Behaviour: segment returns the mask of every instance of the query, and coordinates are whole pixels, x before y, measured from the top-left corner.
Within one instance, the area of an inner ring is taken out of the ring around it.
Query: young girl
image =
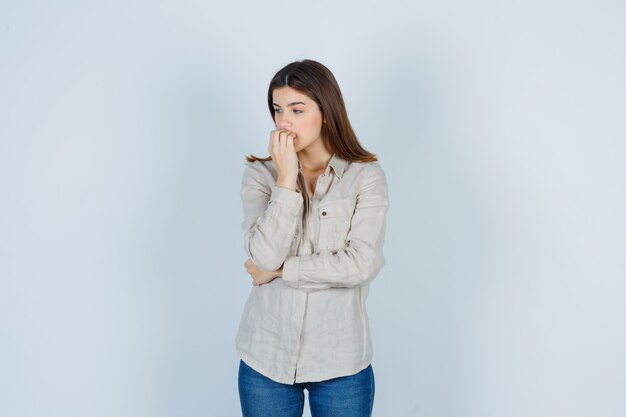
[[[372,360],[372,345],[365,302],[371,283],[385,263],[383,252],[388,196],[386,177],[376,157],[361,146],[350,124],[339,87],[332,73],[319,62],[304,59],[285,66],[271,80],[268,93],[269,110],[276,125],[269,138],[269,158],[248,156],[242,182],[244,247],[248,258],[244,265],[252,280],[253,286],[242,315],[236,340],[237,351],[240,356],[238,386],[243,416],[302,417],[305,388],[308,392],[312,417],[371,417],[375,388]]]

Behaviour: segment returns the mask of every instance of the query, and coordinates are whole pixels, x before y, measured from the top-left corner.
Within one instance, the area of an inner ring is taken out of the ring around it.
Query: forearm
[[[331,251],[325,250],[315,254],[299,256],[288,256],[283,265],[278,271],[286,284],[295,288],[314,290],[325,289],[333,287],[344,287],[348,288],[365,285],[375,278],[385,263],[382,245],[377,248],[360,246],[362,247],[349,246],[338,251]]]
[[[246,253],[250,259],[263,270],[274,271],[283,263],[289,251],[293,237],[296,231],[303,203],[301,195],[290,190],[275,185],[272,189],[271,199],[266,204],[265,210],[261,216],[247,218],[242,226],[245,231],[244,245]]]

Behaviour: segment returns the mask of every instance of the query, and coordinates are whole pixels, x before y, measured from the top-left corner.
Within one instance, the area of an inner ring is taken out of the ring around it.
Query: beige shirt
[[[388,196],[385,174],[378,162],[365,163],[347,162],[334,153],[323,175],[319,175],[313,196],[309,199],[303,174],[299,173],[297,192],[276,185],[277,171],[273,161],[247,163],[243,175],[241,193],[244,218],[243,225],[245,254],[260,268],[269,271],[278,270],[283,263],[283,276],[259,286],[253,286],[246,302],[235,341],[238,354],[246,364],[274,381],[289,384],[319,381],[357,373],[371,363],[373,351],[365,302],[369,291],[369,283],[375,278],[385,262],[383,252]]]

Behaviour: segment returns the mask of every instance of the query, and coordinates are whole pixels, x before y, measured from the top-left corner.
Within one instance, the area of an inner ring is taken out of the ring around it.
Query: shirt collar
[[[327,176],[332,168],[337,176],[341,178],[346,167],[348,162],[339,156],[334,152],[325,171],[325,175]],[[300,170],[303,167],[298,159],[298,165]]]
[[[336,175],[340,178],[342,177],[343,173],[344,172],[347,165],[347,161],[338,156],[335,152],[330,160],[329,165],[334,171]],[[329,170],[327,166],[327,171],[326,173],[327,175]]]

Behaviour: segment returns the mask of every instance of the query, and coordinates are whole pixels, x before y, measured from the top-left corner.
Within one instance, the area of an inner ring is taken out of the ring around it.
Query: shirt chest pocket
[[[319,227],[319,243],[320,249],[335,250],[345,247],[347,235],[350,230],[352,217],[355,209],[355,200],[345,199],[340,200],[336,200],[320,203],[318,209]]]

